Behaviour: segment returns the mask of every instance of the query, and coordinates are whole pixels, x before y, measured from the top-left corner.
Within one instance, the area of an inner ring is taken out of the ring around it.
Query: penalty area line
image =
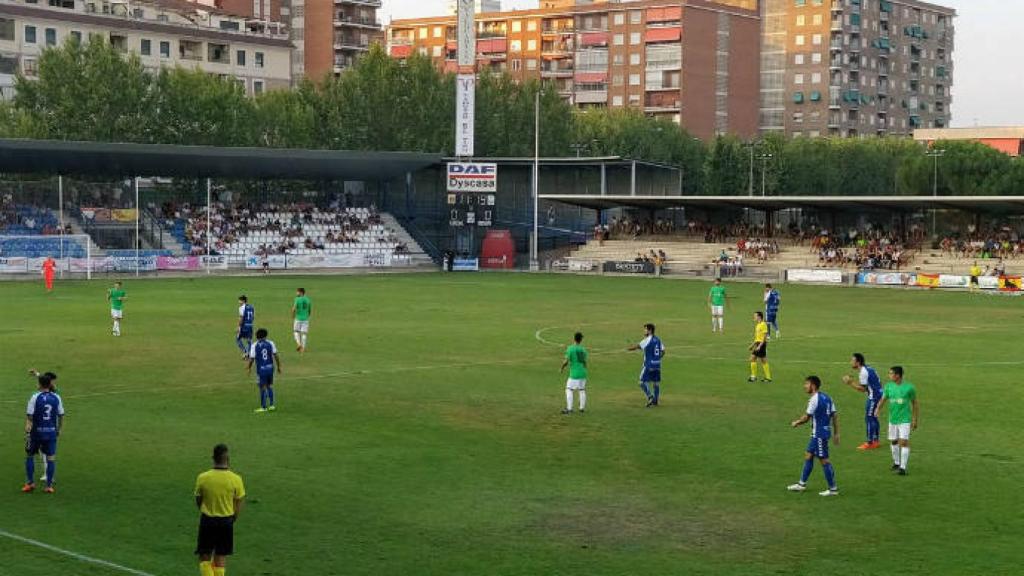
[[[19,542],[63,555],[79,561],[109,568],[121,572],[138,576],[156,576],[150,573],[123,566],[112,562],[88,556],[60,548],[46,543],[21,536],[0,529],[0,537],[7,538]]]

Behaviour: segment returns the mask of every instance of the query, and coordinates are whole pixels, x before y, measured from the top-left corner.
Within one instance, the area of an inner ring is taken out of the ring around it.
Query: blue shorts
[[[874,413],[879,403],[879,399],[867,399],[865,405],[865,416],[872,417],[874,416]]]
[[[819,459],[825,459],[829,458],[828,440],[826,439],[812,437],[809,442],[806,451]]]
[[[37,436],[31,433],[26,440],[26,453],[30,456],[40,452],[47,456],[55,456],[57,449],[57,436]]]
[[[775,324],[776,322],[777,313],[768,313],[766,316],[766,322],[769,324]]]
[[[273,385],[274,381],[274,372],[270,371],[272,372],[266,373],[257,373],[259,386],[268,386]]]
[[[647,382],[656,383],[660,383],[661,379],[661,373],[660,368],[649,368],[645,367],[642,371],[640,377],[640,382],[643,383]]]
[[[248,326],[246,327],[244,326],[239,328],[238,333],[238,338],[243,339],[251,339],[253,334],[252,326]]]

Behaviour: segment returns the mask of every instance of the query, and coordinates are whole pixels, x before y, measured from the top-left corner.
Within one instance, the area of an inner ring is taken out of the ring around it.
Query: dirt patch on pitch
[[[723,554],[731,550],[749,555],[751,551],[760,548],[771,527],[749,514],[728,514],[705,510],[698,506],[688,507],[685,511],[673,510],[636,497],[613,502],[578,502],[537,517],[531,528],[543,533],[554,539],[582,547],[615,548],[646,547],[654,546],[682,550],[705,550]]]

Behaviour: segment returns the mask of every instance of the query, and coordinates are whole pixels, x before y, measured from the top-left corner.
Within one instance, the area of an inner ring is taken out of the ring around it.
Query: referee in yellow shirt
[[[759,362],[764,372],[764,377],[761,382],[772,383],[772,378],[770,369],[767,358],[768,330],[768,326],[764,319],[763,312],[757,311],[754,314],[755,327],[754,336],[754,340],[749,349],[751,353],[750,360],[750,376],[747,382],[755,382],[757,379],[757,368]]]
[[[201,513],[196,550],[195,554],[199,556],[200,576],[223,576],[226,572],[226,558],[233,554],[233,526],[242,508],[245,491],[241,477],[230,470],[228,448],[225,444],[218,444],[213,451],[213,468],[198,475],[195,488],[195,502]]]

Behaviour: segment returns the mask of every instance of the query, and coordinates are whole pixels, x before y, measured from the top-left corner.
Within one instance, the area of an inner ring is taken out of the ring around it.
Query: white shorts
[[[301,321],[295,320],[293,326],[293,332],[308,333],[309,321]]]
[[[569,378],[566,383],[566,388],[570,390],[586,390],[586,379],[575,379]]]
[[[712,316],[723,316],[724,314],[724,306],[712,306],[711,309]]]
[[[115,309],[111,309],[111,317],[114,319],[119,319],[123,318],[123,310]]]
[[[911,423],[905,423],[903,424],[889,424],[888,429],[888,438],[890,441],[903,440],[909,440],[911,429]]]

